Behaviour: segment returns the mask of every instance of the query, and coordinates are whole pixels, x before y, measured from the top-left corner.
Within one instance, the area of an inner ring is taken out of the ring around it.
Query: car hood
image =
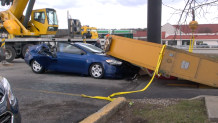
[[[97,58],[98,59],[105,60],[112,59],[110,60],[115,59],[116,59],[116,58],[106,54],[107,53],[102,53],[98,54],[94,54]]]

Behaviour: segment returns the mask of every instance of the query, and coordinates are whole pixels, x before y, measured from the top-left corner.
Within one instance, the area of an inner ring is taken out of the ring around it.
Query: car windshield
[[[102,53],[103,51],[103,50],[91,44],[83,43],[85,44],[77,44],[79,45],[83,48],[89,52],[94,53]]]

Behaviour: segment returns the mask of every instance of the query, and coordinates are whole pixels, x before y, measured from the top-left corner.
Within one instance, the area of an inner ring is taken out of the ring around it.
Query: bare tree
[[[198,18],[202,18],[207,19],[206,16],[207,15],[211,13],[211,11],[210,11],[212,7],[217,7],[218,5],[218,0],[184,0],[185,4],[186,3],[183,9],[178,9],[171,6],[166,5],[163,3],[162,3],[163,5],[168,7],[174,10],[174,11],[171,16],[171,17],[176,14],[179,14],[180,16],[179,21],[178,19],[178,24],[185,24],[189,23],[187,21],[187,17],[193,17],[197,16]],[[218,19],[218,15],[217,17],[212,18],[214,19]],[[174,1],[176,0],[172,0]]]
[[[209,21],[206,16],[212,13],[212,8],[216,7],[216,12],[217,10],[218,4],[218,0],[184,0],[185,4],[184,8],[182,9],[175,8],[172,6],[167,5],[163,3],[162,4],[167,7],[171,8],[173,11],[170,18],[175,15],[179,15],[180,16],[178,20],[174,38],[176,37],[177,33],[177,29],[179,29],[179,26],[182,25],[188,25],[190,21],[190,20],[186,19],[189,17],[192,17],[193,22],[195,19],[195,17],[199,18],[203,18]],[[207,28],[208,29],[200,29],[199,32],[206,33],[211,33],[212,30]],[[217,16],[213,18],[213,20],[217,20],[218,18],[218,16]],[[190,27],[186,26],[187,30]],[[173,3],[176,0],[172,0]]]

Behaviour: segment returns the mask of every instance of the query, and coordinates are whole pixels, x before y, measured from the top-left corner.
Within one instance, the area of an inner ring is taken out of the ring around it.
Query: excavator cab
[[[30,24],[34,24],[32,25],[34,26],[30,25],[30,30],[31,32],[35,32],[37,30],[39,31],[39,35],[46,35],[50,34],[51,35],[55,35],[58,29],[58,24],[56,10],[50,8],[46,8],[44,9],[32,10],[31,17],[31,19]]]

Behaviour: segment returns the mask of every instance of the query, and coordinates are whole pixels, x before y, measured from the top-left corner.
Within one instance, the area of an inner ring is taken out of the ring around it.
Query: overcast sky
[[[118,29],[123,28],[147,28],[147,0],[36,0],[34,7],[34,9],[47,8],[53,8],[57,10],[59,24],[59,28],[63,29],[67,29],[67,10],[69,10],[70,14],[73,19],[79,19],[83,25],[88,25],[99,28],[105,28],[110,29],[114,28]],[[162,25],[166,24],[167,22],[171,24],[177,24],[179,19],[179,15],[171,15],[175,11],[167,6],[162,6]],[[169,6],[179,9],[183,9],[187,0],[162,0],[163,3]],[[200,17],[195,17],[199,24],[214,23],[218,23],[212,18],[216,16],[217,11],[213,11],[205,17],[208,19]],[[0,11],[8,9],[10,7],[4,7],[0,6]],[[191,18],[188,18],[188,22],[191,21]]]

